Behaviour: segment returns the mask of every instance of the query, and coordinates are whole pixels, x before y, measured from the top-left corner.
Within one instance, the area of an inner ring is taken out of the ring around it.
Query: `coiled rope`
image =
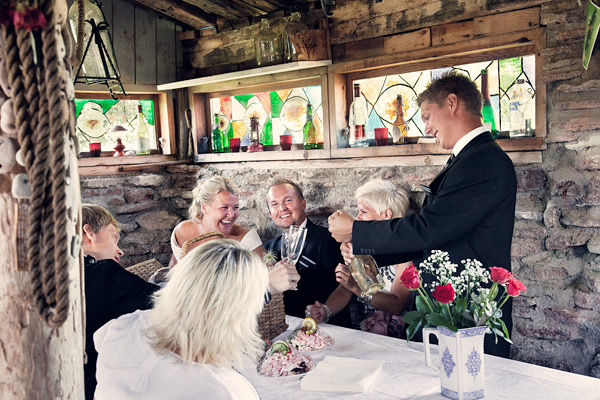
[[[68,222],[65,184],[68,149],[65,145],[71,135],[72,119],[66,94],[64,78],[70,79],[70,71],[59,57],[57,35],[62,35],[67,31],[57,24],[55,12],[55,0],[41,1],[37,4],[47,19],[47,24],[39,34],[32,34],[22,29],[15,30],[12,25],[1,28],[13,101],[13,110],[21,149],[32,192],[30,203],[27,258],[30,271],[34,303],[39,314],[51,328],[59,328],[68,317],[69,303],[69,244],[66,226]],[[36,53],[37,46],[33,47],[31,43],[41,43],[41,55]],[[65,40],[65,47],[70,43]]]

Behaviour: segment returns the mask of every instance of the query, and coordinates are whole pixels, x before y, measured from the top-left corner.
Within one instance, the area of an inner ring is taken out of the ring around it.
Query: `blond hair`
[[[220,239],[204,243],[190,252],[169,273],[169,277],[167,285],[155,294],[154,307],[150,312],[150,327],[146,333],[154,348],[160,352],[175,352],[187,363],[195,362],[228,367],[240,361],[243,355],[257,356],[262,352],[264,344],[258,332],[257,316],[262,310],[268,286],[268,272],[258,255],[244,248],[236,241],[228,239]]]
[[[219,193],[223,191],[227,191],[236,196],[238,196],[239,190],[233,181],[229,178],[216,175],[206,180],[198,183],[198,185],[192,190],[193,198],[192,203],[189,209],[189,217],[195,222],[199,222],[203,216],[201,208],[202,204],[206,205],[210,204]]]
[[[93,233],[97,233],[102,227],[109,225],[113,225],[119,230],[119,226],[117,221],[107,209],[98,205],[85,203],[81,205],[82,211],[82,225],[89,225]]]
[[[355,198],[357,201],[360,199],[368,201],[379,215],[387,209],[392,210],[392,218],[400,218],[404,216],[409,206],[409,201],[407,193],[402,189],[397,188],[392,182],[379,179],[374,179],[360,186],[355,192]]]

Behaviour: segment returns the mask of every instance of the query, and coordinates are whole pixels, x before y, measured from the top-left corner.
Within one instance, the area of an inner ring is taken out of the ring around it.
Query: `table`
[[[364,359],[385,360],[383,367],[372,390],[366,393],[301,391],[300,386],[300,377],[267,378],[257,374],[255,365],[248,361],[239,370],[256,388],[262,400],[280,400],[357,399],[366,400],[415,399],[446,399],[440,395],[440,384],[437,372],[425,366],[424,348],[423,344],[320,323],[319,327],[335,339],[335,344],[324,350],[310,353],[316,364],[326,356],[345,357]],[[575,374],[493,356],[485,355],[486,399],[527,400],[535,399],[554,400],[600,400],[600,379]],[[290,329],[275,339],[285,338],[302,321],[297,317],[286,316]],[[438,360],[436,346],[432,346],[433,360]]]

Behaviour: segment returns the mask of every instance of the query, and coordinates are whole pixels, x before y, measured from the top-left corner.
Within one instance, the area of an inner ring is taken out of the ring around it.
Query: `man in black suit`
[[[285,313],[296,317],[305,318],[305,307],[318,301],[324,304],[328,297],[338,286],[334,272],[337,264],[343,262],[338,245],[326,228],[314,224],[307,217],[305,212],[306,202],[300,189],[296,184],[288,180],[278,179],[270,186],[267,193],[267,205],[274,224],[284,231],[292,225],[306,226],[307,232],[304,246],[296,267],[301,278],[298,282],[297,290],[284,292]],[[330,323],[347,327],[351,327],[350,313],[347,306],[344,310],[331,318]],[[279,260],[281,245],[281,235],[264,243],[265,250],[274,252]]]
[[[129,272],[119,265],[120,258],[124,253],[118,246],[120,232],[117,222],[108,210],[100,206],[91,204],[82,204],[82,227],[83,233],[82,248],[85,258],[86,335],[85,349],[88,361],[84,364],[85,392],[85,399],[89,400],[93,398],[96,385],[96,363],[98,355],[95,349],[93,341],[93,333],[109,321],[125,314],[133,312],[138,309],[149,309],[152,305],[151,301],[152,295],[159,287],[149,283]]]
[[[427,88],[417,99],[426,133],[434,135],[444,149],[453,150],[448,163],[425,190],[427,195],[423,206],[420,212],[404,218],[387,221],[356,221],[347,213],[338,211],[329,218],[329,229],[336,240],[343,243],[342,250],[345,257],[350,257],[354,254],[373,254],[386,265],[412,259],[417,263],[428,256],[432,249],[447,251],[452,262],[462,267],[461,260],[477,259],[486,267],[498,266],[510,270],[511,264],[510,252],[514,223],[516,196],[516,177],[512,161],[497,144],[482,123],[482,96],[474,83],[465,76],[457,73],[448,73],[430,83]],[[507,357],[509,353],[509,345],[503,340],[499,340],[497,345],[486,346],[486,352]],[[511,325],[511,304],[509,300],[503,308],[504,320],[510,333]]]

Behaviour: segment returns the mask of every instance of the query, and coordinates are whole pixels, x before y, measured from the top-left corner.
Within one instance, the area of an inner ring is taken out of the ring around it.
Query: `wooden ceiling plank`
[[[199,8],[178,0],[127,0],[131,3],[147,7],[180,23],[191,27],[195,29],[199,29],[215,25],[215,17]]]
[[[228,20],[233,20],[247,16],[244,12],[236,7],[231,7],[229,1],[217,0],[212,1],[208,0],[184,0],[185,2],[198,8],[204,10],[204,12],[220,16]],[[183,3],[179,0],[178,3]]]

